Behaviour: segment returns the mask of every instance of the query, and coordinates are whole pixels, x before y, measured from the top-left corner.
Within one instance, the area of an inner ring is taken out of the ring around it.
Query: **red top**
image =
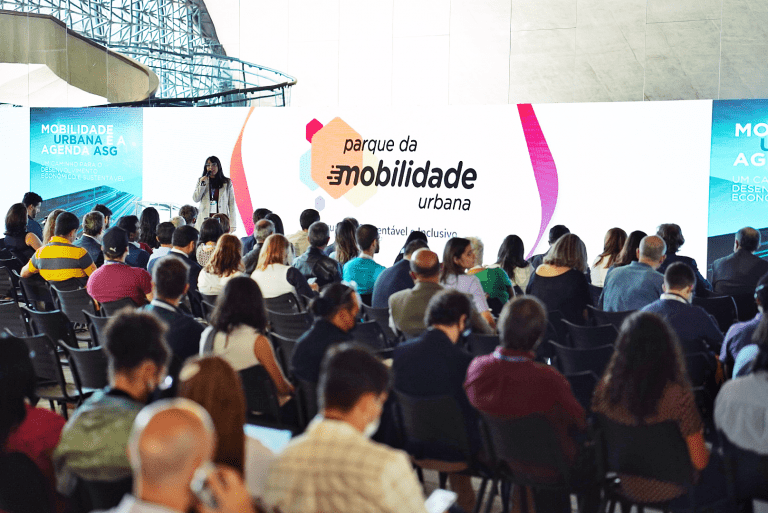
[[[5,448],[5,452],[19,452],[25,454],[38,466],[45,477],[51,484],[51,494],[56,489],[54,471],[51,456],[60,439],[61,432],[66,422],[64,418],[48,410],[26,405],[27,413],[26,418],[18,428],[12,432],[7,441]],[[64,503],[59,499],[57,503],[57,510],[62,511]]]
[[[478,357],[473,360],[468,369],[464,387],[470,402],[477,409],[488,414],[501,417],[521,417],[538,413],[549,419],[559,436],[567,459],[573,461],[578,450],[568,431],[571,426],[583,431],[586,427],[586,418],[584,409],[577,401],[566,378],[553,368],[532,360],[533,353],[522,351],[497,348],[493,354]]]
[[[94,271],[88,280],[87,290],[91,297],[100,303],[114,301],[124,298],[129,297],[139,306],[147,303],[146,295],[152,291],[151,277],[146,270],[118,262],[112,263],[106,261],[103,266]]]

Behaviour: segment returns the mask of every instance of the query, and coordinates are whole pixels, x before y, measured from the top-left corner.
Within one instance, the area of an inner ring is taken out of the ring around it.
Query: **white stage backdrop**
[[[525,241],[526,253],[546,251],[547,230],[554,224],[564,224],[585,241],[591,260],[601,251],[605,231],[614,226],[651,233],[662,222],[680,223],[688,241],[681,252],[705,263],[712,101],[531,105],[389,110],[221,109],[143,109],[143,200],[188,203],[207,156],[217,155],[235,183],[240,218],[237,223],[240,236],[250,231],[250,214],[255,207],[268,207],[282,217],[287,234],[298,230],[299,213],[306,208],[318,208],[324,221],[332,226],[347,215],[377,226],[382,230],[381,254],[376,259],[389,266],[411,230],[427,231],[431,247],[440,253],[450,236],[479,236],[485,243],[485,263],[493,262],[501,240],[508,234],[518,234]],[[20,167],[28,162],[29,134],[20,125],[27,109],[0,110],[0,145],[6,160]],[[10,187],[0,189],[6,204],[19,200],[29,183],[14,175]]]

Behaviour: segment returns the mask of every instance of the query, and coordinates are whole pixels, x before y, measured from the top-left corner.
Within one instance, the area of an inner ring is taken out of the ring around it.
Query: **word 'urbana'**
[[[427,161],[423,167],[419,167],[413,170],[413,160],[406,162],[397,160],[392,170],[385,166],[383,160],[380,160],[376,171],[372,166],[366,166],[361,169],[357,166],[339,165],[333,166],[327,177],[330,186],[335,186],[343,184],[357,186],[359,182],[364,186],[389,186],[396,187],[437,188],[444,187],[450,189],[456,189],[460,185],[465,189],[472,189],[478,173],[472,168],[462,169],[463,161],[459,162],[457,166],[450,168],[444,172],[441,168],[435,167],[430,169],[431,162]]]

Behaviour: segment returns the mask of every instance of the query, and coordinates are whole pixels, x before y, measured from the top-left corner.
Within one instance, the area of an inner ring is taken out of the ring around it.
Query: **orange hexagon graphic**
[[[359,134],[340,118],[337,117],[324,126],[312,136],[311,165],[311,179],[316,183],[332,197],[338,199],[354,187],[356,178],[363,166],[363,151],[348,151],[344,153],[345,141],[350,140],[354,141],[362,138]]]

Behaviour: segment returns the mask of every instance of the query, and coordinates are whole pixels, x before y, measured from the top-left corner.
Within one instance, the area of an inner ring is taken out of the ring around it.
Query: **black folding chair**
[[[0,452],[0,476],[2,476],[2,486],[0,486],[0,510],[12,513],[32,513],[51,512],[56,510],[50,484],[36,464],[25,454],[18,452]]]
[[[207,302],[211,305],[215,305],[218,297],[218,295],[214,295],[208,294],[199,293],[202,301]]]
[[[467,346],[468,352],[474,356],[481,356],[491,354],[500,345],[500,341],[498,335],[488,335],[473,333],[471,333],[467,341]]]
[[[312,326],[312,316],[308,313],[293,313],[287,314],[269,311],[267,312],[272,332],[277,333],[284,337],[296,340]]]
[[[51,409],[55,411],[55,404],[60,404],[63,417],[68,418],[67,404],[81,404],[84,398],[79,393],[75,384],[67,383],[64,376],[61,362],[56,349],[56,345],[45,333],[29,337],[19,337],[27,344],[37,380],[35,392],[37,397],[49,401]]]
[[[390,313],[388,307],[384,308],[376,308],[363,304],[362,310],[363,308],[364,318],[368,321],[374,321],[378,323],[387,337],[390,346],[396,345],[398,338],[389,325],[389,317]]]
[[[318,413],[319,409],[319,402],[317,384],[306,381],[305,380],[297,379],[298,383],[297,392],[300,397],[304,406],[304,412],[305,418],[308,421],[315,417]]]
[[[25,304],[32,309],[52,310],[54,307],[53,299],[47,281],[38,275],[34,275],[28,278],[20,278],[20,287]]]
[[[755,317],[758,311],[754,296],[754,292],[747,292],[749,293],[737,294],[732,296],[737,308],[738,320],[742,322],[750,320]]]
[[[137,305],[131,298],[123,298],[118,300],[107,302],[100,303],[100,312],[102,316],[113,316],[119,311],[124,308],[136,309]]]
[[[578,373],[568,374],[564,374],[571,387],[574,396],[585,410],[590,413],[593,393],[596,385],[600,378],[592,371],[583,371]]]
[[[390,349],[387,338],[379,324],[375,321],[366,321],[368,322],[357,323],[350,333],[353,337],[353,341],[368,347],[375,351],[382,351]]]
[[[694,474],[687,444],[674,421],[632,426],[616,422],[601,414],[596,414],[596,421],[598,436],[597,445],[599,458],[607,474],[607,484],[604,488],[604,502],[610,502],[610,511],[613,511],[617,502],[622,505],[622,511],[628,511],[632,504],[639,508],[650,507],[668,512],[668,501],[645,503],[635,501],[623,493],[620,480],[616,481],[615,474],[621,474],[647,478],[674,484],[687,488],[691,513],[696,511],[693,481]],[[603,503],[598,511],[605,511]],[[723,502],[730,500],[725,498]]]
[[[14,271],[19,274],[24,265],[19,259],[9,254],[5,256],[8,258],[0,258],[0,265],[7,268],[12,271]]]
[[[11,300],[18,302],[19,298],[18,283],[16,276],[11,270],[4,266],[0,266],[0,298]]]
[[[44,312],[32,310],[22,305],[21,308],[30,320],[31,332],[37,335],[46,333],[52,341],[59,341],[71,347],[78,348],[80,347],[71,323],[64,313],[59,310],[55,310]]]
[[[108,362],[106,354],[102,347],[98,347],[89,349],[76,349],[59,343],[69,362],[73,377],[74,382],[79,394],[82,396],[90,394],[95,390],[105,388],[108,384]]]
[[[111,317],[93,315],[93,314],[87,312],[83,312],[86,319],[86,324],[90,334],[92,343],[91,344],[92,347],[100,347],[105,339],[104,335],[107,324],[111,318]]]
[[[284,428],[276,389],[269,375],[262,365],[256,365],[239,371],[247,406],[247,422],[259,425]]]
[[[275,312],[285,314],[297,313],[302,312],[302,308],[297,297],[292,293],[287,293],[276,297],[264,299],[266,308],[270,312]]]
[[[592,284],[589,284],[590,295],[592,299],[592,305],[600,305],[599,301],[603,291],[603,288]]]
[[[54,303],[55,307],[65,313],[70,321],[77,324],[85,326],[87,322],[84,312],[87,312],[96,315],[96,308],[93,300],[85,288],[76,289],[71,291],[58,289],[56,285],[52,283],[50,290]]]
[[[597,376],[602,376],[607,365],[614,351],[614,345],[608,345],[587,349],[578,349],[566,347],[551,341],[548,343],[553,347],[556,358],[556,362],[558,367],[563,374],[574,374],[586,371],[591,371]]]
[[[276,355],[283,371],[287,376],[291,377],[290,366],[291,357],[296,343],[295,339],[288,338],[274,332],[270,332],[269,335]]]
[[[568,334],[572,347],[576,348],[587,349],[601,346],[614,344],[618,335],[616,328],[610,324],[595,326],[582,326],[573,324],[565,320],[561,320],[568,330]]]
[[[486,510],[488,512],[493,501],[499,481],[504,481],[520,487],[531,487],[534,491],[545,492],[550,496],[558,492],[565,495],[564,501],[570,505],[570,493],[577,493],[580,497],[578,511],[584,512],[584,499],[591,489],[593,496],[598,496],[598,476],[577,476],[575,470],[567,461],[562,449],[560,438],[555,431],[549,420],[540,415],[532,415],[510,418],[502,418],[486,414],[481,412],[481,434],[485,448],[491,459],[494,470],[493,482]],[[523,492],[521,496],[522,504],[521,511],[528,511],[527,493]],[[537,504],[537,510],[543,507]]]
[[[548,321],[551,325],[556,335],[556,338],[548,338],[548,340],[555,340],[561,344],[566,344],[568,331],[564,323],[563,324],[564,319],[562,314],[558,309],[553,311],[549,311],[547,315]]]
[[[211,321],[212,314],[215,308],[214,302],[213,304],[205,300],[201,302],[203,317],[206,321],[210,323]]]
[[[693,305],[701,307],[714,317],[717,322],[721,332],[725,333],[731,325],[738,321],[739,317],[736,304],[734,300],[731,296],[713,296],[704,298],[702,297],[694,296],[693,301]]]
[[[394,389],[396,401],[395,416],[406,450],[411,456],[414,463],[418,468],[436,470],[440,472],[459,472],[481,477],[482,480],[476,502],[475,512],[479,511],[479,507],[482,503],[490,476],[483,470],[471,448],[463,413],[454,398],[450,396],[416,397]],[[444,462],[433,456],[438,453],[441,455],[454,454],[451,462]]]
[[[616,328],[617,332],[620,331],[623,320],[636,311],[636,310],[615,312],[604,311],[596,308],[589,304],[587,307],[596,325],[602,325],[611,324]]]
[[[768,481],[768,457],[751,450],[743,449],[730,441],[726,434],[718,430],[718,444],[721,449],[728,488],[730,497],[741,503],[751,504],[753,499],[768,501],[768,487],[763,485]],[[748,509],[739,509],[739,511],[748,511]]]
[[[0,327],[10,332],[17,337],[21,337],[29,335],[28,329],[24,315],[18,304],[14,301],[0,302]]]

